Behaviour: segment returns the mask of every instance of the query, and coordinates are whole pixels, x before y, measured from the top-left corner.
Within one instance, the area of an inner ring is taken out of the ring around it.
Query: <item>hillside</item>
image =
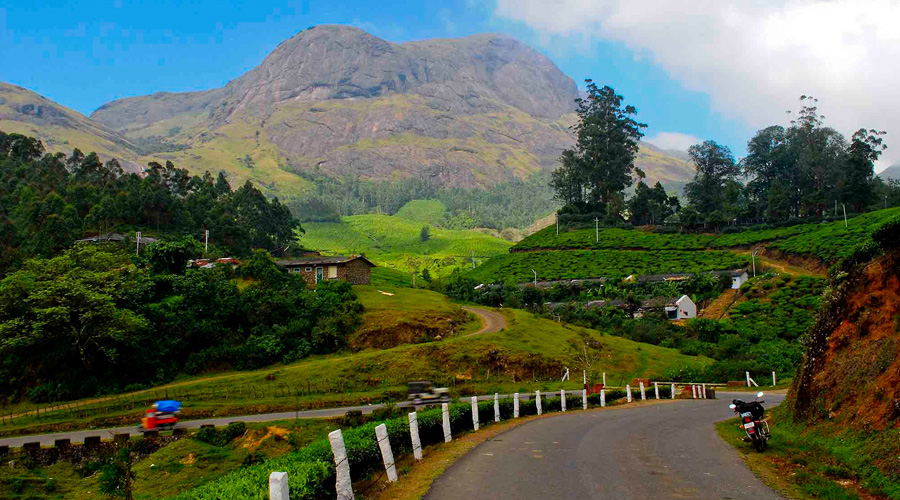
[[[420,272],[426,268],[435,276],[448,273],[458,267],[470,265],[473,256],[479,261],[507,252],[511,243],[495,236],[474,230],[456,230],[437,227],[432,224],[441,220],[443,216],[442,209],[434,202],[410,202],[394,216],[379,214],[359,215],[343,217],[339,223],[304,223],[305,234],[301,235],[301,244],[306,248],[329,254],[364,254],[379,265],[402,271],[409,274],[413,268]],[[422,241],[421,232],[424,225],[429,227],[428,241]]]
[[[95,152],[104,160],[115,158],[129,171],[140,171],[138,148],[131,140],[99,123],[73,110],[60,105],[24,88],[0,82],[0,130],[9,133],[17,133],[39,138],[48,152],[70,154],[74,148],[80,148],[84,153]]]
[[[885,180],[900,180],[900,164],[896,165],[893,165],[889,167],[877,175]]]

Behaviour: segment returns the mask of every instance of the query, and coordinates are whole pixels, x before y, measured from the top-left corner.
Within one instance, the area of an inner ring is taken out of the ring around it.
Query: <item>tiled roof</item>
[[[363,256],[333,256],[329,257],[312,257],[295,259],[281,260],[277,261],[277,265],[284,267],[315,265],[327,265],[344,264],[357,259],[361,259],[372,267],[376,267],[376,265]]]

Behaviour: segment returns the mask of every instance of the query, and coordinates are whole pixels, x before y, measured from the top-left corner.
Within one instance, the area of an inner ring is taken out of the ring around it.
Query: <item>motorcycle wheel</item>
[[[760,453],[763,452],[766,446],[766,440],[765,440],[761,438],[756,438],[758,439],[754,440],[753,445],[756,451]]]

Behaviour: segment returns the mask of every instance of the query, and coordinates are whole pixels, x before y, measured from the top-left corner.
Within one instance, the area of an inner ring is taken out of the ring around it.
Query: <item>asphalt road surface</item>
[[[735,450],[718,438],[713,423],[733,416],[728,406],[733,398],[752,399],[753,395],[720,393],[718,400],[686,400],[632,409],[592,412],[578,412],[535,421],[512,429],[478,446],[446,471],[432,486],[425,498],[429,500],[516,499],[528,500],[599,499],[633,500],[682,499],[729,499],[766,500],[782,498],[749,471]],[[765,395],[767,409],[784,400],[782,395]],[[773,427],[773,439],[778,439],[778,429]]]

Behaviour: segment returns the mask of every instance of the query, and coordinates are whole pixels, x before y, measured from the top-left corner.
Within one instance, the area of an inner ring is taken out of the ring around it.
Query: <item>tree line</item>
[[[50,257],[72,246],[74,241],[86,235],[106,233],[115,230],[141,230],[172,236],[193,235],[199,238],[209,229],[213,246],[222,253],[237,256],[249,255],[254,247],[282,253],[297,242],[297,231],[302,229],[287,207],[276,198],[270,200],[248,181],[234,191],[224,173],[195,176],[167,161],[164,165],[150,162],[142,175],[126,173],[115,159],[103,163],[95,153],[84,154],[76,148],[68,157],[62,154],[45,154],[43,146],[37,138],[0,132],[0,275],[31,256]]]
[[[779,222],[799,218],[835,216],[838,207],[856,213],[900,203],[900,182],[885,182],[874,175],[874,164],[886,148],[883,131],[861,128],[848,139],[826,124],[814,97],[802,95],[799,116],[787,127],[776,125],[761,129],[748,141],[748,156],[738,161],[727,147],[708,140],[690,147],[688,153],[696,169],[694,177],[685,187],[686,204],[667,193],[661,183],[651,187],[644,182],[645,174],[633,164],[646,125],[635,120],[637,111],[609,86],[601,88],[588,79],[586,98],[576,100],[579,121],[574,128],[577,138],[576,147],[563,151],[550,182],[556,198],[564,204],[559,213],[574,220],[595,218],[609,225],[621,224],[626,219],[637,225],[677,222],[684,228],[704,226],[718,229],[727,223]],[[625,190],[636,183],[632,197],[626,199]]]

